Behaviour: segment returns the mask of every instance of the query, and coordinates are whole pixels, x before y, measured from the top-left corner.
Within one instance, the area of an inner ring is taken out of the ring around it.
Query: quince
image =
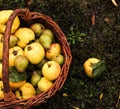
[[[21,47],[15,46],[14,47],[9,49],[9,66],[14,66],[15,65],[14,61],[17,56],[19,55],[23,55],[23,49]]]
[[[25,28],[20,28],[15,32],[15,36],[16,35],[18,39],[18,44],[17,42],[18,46],[20,46],[22,48],[26,47],[26,46],[30,41],[35,40],[35,34],[32,29],[24,27]]]
[[[40,63],[43,59],[45,55],[45,51],[43,47],[40,43],[35,42],[33,43],[32,43],[26,46],[24,50],[24,56],[26,56],[30,62],[30,63],[35,64],[36,64]]]
[[[5,32],[6,24],[10,16],[13,12],[13,10],[4,10],[0,11],[0,17],[1,15],[0,20],[0,33],[4,33]],[[15,19],[14,19],[11,31],[11,33],[14,33],[18,28],[20,24],[20,21],[17,15]]]
[[[26,82],[24,85],[17,90],[16,90],[15,94],[17,99],[25,99],[35,96],[36,92],[35,89],[31,83]]]

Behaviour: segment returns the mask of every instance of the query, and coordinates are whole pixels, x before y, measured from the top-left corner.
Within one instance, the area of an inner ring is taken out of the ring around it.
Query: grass
[[[38,109],[70,109],[119,109],[120,107],[119,97],[120,91],[120,70],[119,63],[120,65],[120,60],[119,56],[120,52],[119,46],[120,46],[120,17],[119,9],[113,5],[111,1],[107,0],[79,0],[81,1],[73,0],[60,0],[62,1],[56,0],[37,0],[33,1],[29,4],[23,0],[15,0],[13,1],[4,1],[0,5],[0,9],[12,9],[24,7],[28,7],[30,10],[39,12],[51,16],[58,24],[61,28],[65,34],[69,42],[73,58],[69,72],[68,77],[64,85],[61,90],[57,92],[55,96],[51,97],[47,102],[35,108]],[[83,65],[84,61],[90,57],[94,57],[105,60],[107,65],[107,69],[100,78],[96,79],[91,79],[86,76],[84,72]],[[95,24],[93,27],[91,24],[91,16],[95,13]]]

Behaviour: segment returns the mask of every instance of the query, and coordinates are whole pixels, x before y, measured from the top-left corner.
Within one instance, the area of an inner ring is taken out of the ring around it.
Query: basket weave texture
[[[4,101],[0,101],[0,109],[29,109],[33,107],[41,104],[45,102],[59,90],[61,89],[67,77],[70,65],[72,58],[71,52],[68,43],[64,34],[60,28],[51,18],[52,17],[47,16],[43,14],[41,14],[37,12],[30,12],[29,9],[25,8],[26,9],[18,9],[14,10],[14,11],[9,18],[7,23],[6,30],[4,35],[3,54],[3,59],[2,64],[3,64],[2,68],[3,72],[2,71],[3,78],[4,94]],[[59,76],[50,89],[42,93],[28,99],[18,100],[16,99],[14,94],[13,93],[10,89],[9,82],[9,77],[8,70],[9,66],[8,62],[9,58],[9,39],[11,32],[11,27],[14,20],[16,16],[19,16],[24,22],[28,23],[32,23],[37,21],[38,22],[42,23],[47,27],[49,28],[54,32],[55,36],[60,44],[61,44],[62,50],[63,55],[64,53],[65,60],[63,65],[62,66],[62,70]]]

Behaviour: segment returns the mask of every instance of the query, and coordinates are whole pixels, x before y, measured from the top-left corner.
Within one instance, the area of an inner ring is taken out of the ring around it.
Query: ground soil
[[[109,0],[52,0],[33,0],[33,2],[26,2],[23,0],[8,1],[6,0],[0,4],[0,10],[5,9],[13,9],[27,7],[32,11],[37,11],[44,14],[48,15],[52,17],[54,21],[56,21],[63,31],[67,38],[72,37],[72,40],[68,40],[68,43],[75,39],[75,43],[71,43],[70,46],[73,59],[71,65],[67,79],[64,85],[60,91],[59,91],[45,103],[40,105],[35,108],[38,109],[120,109],[120,101],[119,103],[120,95],[120,57],[119,59],[120,53],[120,1],[116,0],[119,6],[117,7]],[[86,76],[84,72],[83,65],[84,61],[91,57],[94,57],[100,59],[105,60],[107,68],[105,72],[97,79],[91,79]],[[84,37],[79,37],[79,34],[76,33],[84,33],[85,35]],[[71,28],[73,28],[74,33],[71,32]],[[79,39],[80,38],[80,42]]]

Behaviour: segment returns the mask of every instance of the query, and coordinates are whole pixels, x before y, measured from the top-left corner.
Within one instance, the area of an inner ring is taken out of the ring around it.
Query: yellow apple
[[[43,77],[39,80],[38,85],[38,89],[43,92],[49,89],[53,84],[54,83],[50,81],[44,77]]]
[[[46,57],[48,60],[52,60],[55,56],[61,53],[61,47],[59,43],[52,43],[50,47],[51,48],[47,50],[46,53]]]
[[[93,69],[92,66],[100,61],[99,59],[95,58],[89,58],[89,59],[85,61],[83,65],[84,69],[85,72],[88,77],[93,78],[94,78],[93,74],[92,73]]]
[[[61,66],[55,61],[49,61],[45,63],[42,68],[42,73],[44,77],[47,77],[45,78],[51,81],[53,81],[57,79],[61,72]]]
[[[26,82],[24,85],[17,90],[16,89],[16,93],[15,91],[16,98],[21,99],[25,99],[35,96],[36,92],[35,89],[31,83]]]
[[[45,56],[45,51],[43,47],[40,43],[34,42],[26,46],[24,50],[24,54],[28,59],[30,62],[30,63],[35,64],[36,64],[40,63]]]
[[[1,15],[0,20],[0,33],[4,33],[5,32],[6,24],[10,16],[13,12],[13,10],[4,10],[0,11],[0,17]],[[11,31],[11,33],[14,33],[18,28],[20,24],[20,21],[17,15],[15,19],[14,19]]]
[[[27,43],[28,45],[30,41],[35,40],[35,35],[32,29],[24,27],[25,28],[19,28],[15,33],[15,34],[18,39],[18,44],[17,42],[18,46],[20,46],[22,48],[26,47]]]
[[[15,65],[14,61],[17,56],[19,55],[23,55],[23,49],[21,47],[15,46],[14,47],[9,49],[9,66],[14,66]]]

